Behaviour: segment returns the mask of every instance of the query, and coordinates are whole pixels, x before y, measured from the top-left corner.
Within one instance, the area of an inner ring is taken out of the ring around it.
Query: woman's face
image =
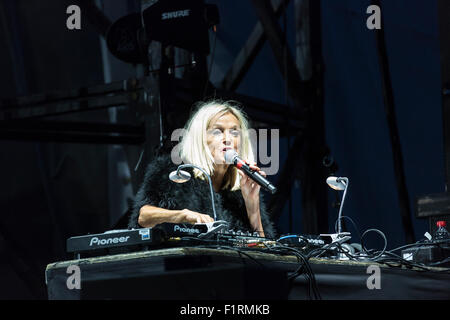
[[[207,143],[210,151],[213,156],[215,164],[225,164],[225,160],[224,156],[227,149],[232,149],[239,153],[241,136],[241,129],[239,120],[233,114],[229,112],[213,118],[210,123],[207,130]]]

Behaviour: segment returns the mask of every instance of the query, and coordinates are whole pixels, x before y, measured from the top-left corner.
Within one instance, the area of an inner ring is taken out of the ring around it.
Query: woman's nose
[[[232,138],[231,134],[227,131],[224,132],[223,141],[225,145],[228,145],[232,143]]]

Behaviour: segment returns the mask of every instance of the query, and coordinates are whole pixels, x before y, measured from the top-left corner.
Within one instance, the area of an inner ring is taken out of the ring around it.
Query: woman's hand
[[[260,208],[260,198],[259,200],[260,185],[255,182],[241,171],[242,170],[238,169],[239,174],[241,177],[240,184],[241,190],[244,200],[250,224],[252,226],[253,230],[258,232],[262,238],[264,236],[264,232],[261,219]],[[266,177],[266,173],[260,170],[261,169],[255,165],[257,164],[249,165],[251,169],[258,171],[262,176]]]
[[[215,220],[208,215],[200,213],[186,209],[180,210],[170,210],[162,208],[149,205],[144,205],[139,211],[138,224],[142,227],[153,227],[158,224],[166,222],[173,223],[188,223],[192,224],[199,223],[205,223],[212,222]]]
[[[264,232],[261,219],[260,210],[260,198],[259,200],[260,185],[255,182],[241,171],[239,168],[238,172],[241,177],[240,184],[242,195],[243,196],[250,224],[252,226],[253,230],[258,232],[262,238],[264,236]],[[251,169],[258,171],[262,176],[266,177],[266,173],[260,170],[261,169],[255,165],[257,164],[249,165]]]
[[[180,223],[188,223],[192,224],[199,223],[203,223],[214,222],[213,218],[206,214],[202,214],[188,209],[184,209],[180,211],[180,213],[179,218],[177,222]]]
[[[240,184],[242,194],[247,207],[248,209],[249,205],[252,208],[258,206],[259,209],[259,199],[260,185],[247,176],[242,170],[238,169],[238,172],[241,177]],[[264,178],[267,174],[254,164],[250,165],[249,163],[249,167],[253,170],[258,171]]]

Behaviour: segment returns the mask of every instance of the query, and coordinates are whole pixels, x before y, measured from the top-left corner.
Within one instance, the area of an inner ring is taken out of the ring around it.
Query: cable
[[[448,257],[443,260],[437,262],[431,263],[430,264],[430,265],[435,266],[449,262],[450,262],[450,257]]]
[[[197,242],[204,243],[204,245],[200,245],[196,244],[196,247],[210,248],[223,249],[227,249],[235,251],[248,257],[248,258],[264,268],[268,268],[264,264],[257,260],[253,257],[244,251],[246,250],[254,252],[256,250],[242,247],[233,247],[225,244],[221,244],[219,240],[212,240],[204,239],[196,237],[191,237],[185,236],[187,237],[181,237],[180,240],[188,240]]]
[[[277,252],[285,250],[293,252],[295,256],[303,262],[302,264],[298,266],[296,270],[288,278],[293,281],[297,277],[302,273],[302,269],[305,269],[306,273],[304,274],[306,279],[307,279],[310,291],[312,291],[315,299],[322,299],[319,292],[314,274],[310,265],[308,261],[310,257],[302,255],[304,254],[297,249],[290,247],[286,246],[278,242],[277,245],[269,249],[269,250]]]
[[[387,239],[383,232],[377,229],[369,229],[365,231],[361,237],[361,245],[364,252],[368,253],[364,245],[362,240],[367,233],[373,231],[374,231],[380,234],[383,238],[385,243],[384,242],[384,247],[380,254],[370,260],[374,260],[382,256],[386,250],[387,246]]]
[[[339,242],[330,243],[311,251],[305,255],[304,252],[296,248],[290,247],[275,240],[275,245],[264,243],[266,248],[258,248],[236,247],[228,245],[229,240],[223,239],[208,240],[195,237],[184,237],[179,239],[184,240],[195,240],[197,245],[206,248],[226,249],[236,251],[245,263],[243,256],[248,258],[263,268],[269,268],[267,266],[256,259],[249,253],[257,251],[265,253],[294,255],[297,259],[298,265],[295,270],[288,274],[287,277],[291,290],[295,280],[301,275],[306,281],[306,288],[308,297],[312,300],[321,298],[314,273],[309,262],[309,258],[317,257],[326,252],[342,253],[350,260],[361,261],[371,261],[392,268],[405,268],[419,272],[427,272],[450,273],[450,268],[443,268],[439,266],[450,261],[450,257],[427,266],[421,263],[417,263],[402,258],[394,252],[410,246],[438,245],[450,243],[450,239],[442,240],[435,242],[426,242],[426,240],[422,240],[412,244],[396,248],[390,251],[386,251],[387,243],[387,239],[383,232],[377,229],[368,229],[362,235],[361,240],[370,232],[376,232],[380,234],[384,240],[384,246],[382,250],[367,249],[364,245],[362,240],[361,245],[362,250],[357,254],[353,254]],[[296,235],[290,235],[279,238],[278,240],[294,237]]]
[[[267,269],[267,266],[262,263],[247,253],[245,252],[245,248],[236,247],[220,245],[217,247],[218,249],[223,248],[236,251],[240,254],[242,254],[249,258],[251,260],[255,262],[260,266],[261,266],[266,269]],[[246,250],[250,250],[252,249],[248,249]]]
[[[391,251],[376,251],[373,253],[368,253],[369,256],[373,255],[377,255],[377,257],[370,257],[367,259],[377,263],[386,265],[390,267],[405,267],[411,269],[415,268],[415,271],[423,271],[421,272],[427,271],[450,273],[450,268],[446,268],[439,270],[435,270],[430,268],[431,264],[430,265],[426,265],[422,263],[418,263],[408,260],[401,257]],[[445,259],[444,262],[437,263],[440,264],[445,263]],[[404,247],[397,248],[395,251]],[[424,244],[419,245],[426,245],[426,243],[422,243]],[[407,246],[412,246],[411,244]]]
[[[411,247],[414,247],[418,245],[420,246],[427,245],[436,245],[443,244],[447,243],[450,244],[450,239],[439,240],[435,240],[431,241],[427,239],[423,239],[412,244],[405,245],[394,249],[389,251],[392,252],[400,250]]]
[[[414,268],[419,269],[415,271],[430,271],[432,270],[428,267],[422,264],[412,262],[408,260],[406,260],[397,255],[390,253],[386,252],[387,256],[382,258],[377,260],[376,262],[381,264],[385,264],[390,267],[400,267],[404,266],[411,269]],[[398,263],[398,265],[396,266],[391,263]],[[388,256],[392,256],[390,257],[386,257]]]
[[[337,229],[337,225],[339,220],[344,218],[348,219],[351,222],[357,233],[360,241],[361,243],[361,235],[355,223],[350,217],[346,216],[341,216],[340,219],[338,218],[336,219],[335,224],[335,230],[336,234],[338,232]]]
[[[302,236],[294,235],[289,235],[281,237],[275,241],[278,241],[289,238],[295,238],[300,237]]]

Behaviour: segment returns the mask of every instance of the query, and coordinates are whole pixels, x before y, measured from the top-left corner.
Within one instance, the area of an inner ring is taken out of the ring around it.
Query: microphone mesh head
[[[227,164],[232,164],[234,160],[234,158],[237,156],[237,152],[236,151],[232,149],[228,149],[225,153],[224,157]]]

